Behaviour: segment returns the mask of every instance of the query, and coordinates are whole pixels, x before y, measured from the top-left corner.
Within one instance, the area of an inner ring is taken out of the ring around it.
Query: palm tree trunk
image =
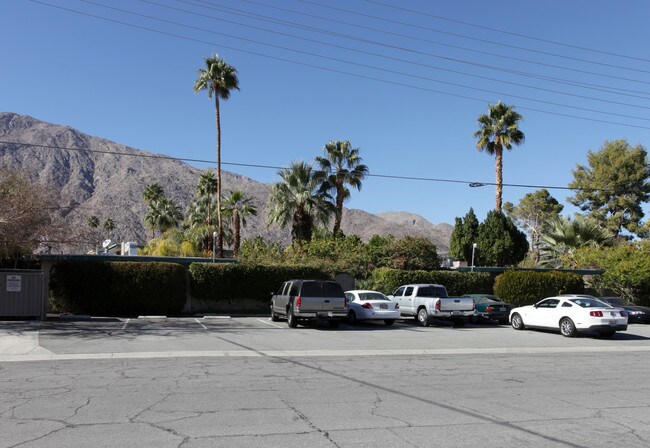
[[[240,240],[240,232],[241,220],[238,212],[235,208],[233,211],[233,234],[234,232],[233,253],[234,257],[237,258],[239,254]]]
[[[217,213],[218,229],[217,233],[218,253],[218,258],[223,258],[223,231],[221,209],[221,188],[222,184],[221,177],[221,137],[220,114],[219,100],[218,93],[215,92],[216,123],[217,131]]]
[[[343,185],[337,185],[336,208],[337,212],[335,216],[335,221],[334,225],[333,232],[334,237],[336,237],[340,231],[341,224],[342,220],[342,213],[344,197],[343,196]]]
[[[503,149],[500,144],[496,144],[495,151],[496,157],[496,210],[501,212],[502,208],[502,189],[503,191],[502,182],[503,160]]]

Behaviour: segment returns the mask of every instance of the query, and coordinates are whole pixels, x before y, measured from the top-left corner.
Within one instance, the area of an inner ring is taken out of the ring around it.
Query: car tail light
[[[472,299],[473,304],[472,309],[475,310],[475,308],[476,304],[475,299]]]
[[[296,308],[300,308],[301,306],[301,298],[302,297],[298,296],[295,301],[295,306]]]
[[[494,311],[494,308],[491,306],[487,306],[486,309],[487,313],[488,312]]]
[[[603,317],[603,315],[602,311],[590,311],[590,316],[595,317]]]
[[[626,311],[621,311],[620,313],[622,317],[628,317],[628,315]]]
[[[366,302],[362,306],[361,304],[362,308],[368,309],[372,309],[372,305],[371,304]]]
[[[399,309],[399,304],[396,303],[395,306],[394,310],[395,308],[395,310]]]
[[[435,304],[435,309],[437,310],[441,310],[441,301],[439,300],[437,300]]]

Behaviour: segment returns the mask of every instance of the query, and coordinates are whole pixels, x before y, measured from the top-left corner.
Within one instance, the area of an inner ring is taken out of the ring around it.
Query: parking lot
[[[650,390],[646,376],[650,368],[650,326],[631,325],[628,331],[607,339],[591,337],[565,338],[555,332],[514,331],[506,325],[480,324],[457,329],[447,324],[422,328],[413,321],[400,321],[390,328],[381,324],[343,325],[335,330],[322,326],[288,328],[285,322],[271,322],[266,316],[233,318],[200,317],[173,319],[154,318],[132,319],[97,318],[86,320],[55,319],[42,322],[0,322],[0,447],[85,447],[91,439],[93,446],[174,447],[430,447],[434,446],[645,447],[650,444]]]

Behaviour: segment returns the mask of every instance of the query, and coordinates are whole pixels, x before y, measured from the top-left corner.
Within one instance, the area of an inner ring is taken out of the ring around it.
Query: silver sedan
[[[344,292],[348,303],[348,320],[353,325],[362,320],[383,320],[387,326],[392,325],[396,319],[400,317],[399,305],[393,302],[380,292],[367,290],[353,290]]]

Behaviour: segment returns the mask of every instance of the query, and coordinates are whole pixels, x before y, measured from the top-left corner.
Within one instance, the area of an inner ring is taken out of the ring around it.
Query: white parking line
[[[259,321],[266,324],[273,326],[277,328],[284,328],[283,326],[277,325],[273,323],[266,320],[260,319],[256,319]]]
[[[122,330],[125,330],[127,326],[130,321],[130,319],[127,319],[122,328]]]
[[[204,325],[196,318],[194,319],[203,329],[207,330],[208,328]]]

